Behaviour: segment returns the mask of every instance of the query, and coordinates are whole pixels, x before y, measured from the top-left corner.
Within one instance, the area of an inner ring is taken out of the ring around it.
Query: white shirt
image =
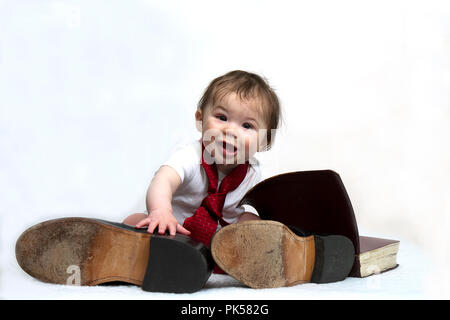
[[[173,215],[182,226],[185,219],[193,215],[200,206],[203,199],[207,196],[208,184],[208,179],[204,170],[201,165],[202,148],[201,147],[201,139],[196,141],[178,146],[170,156],[161,166],[166,165],[174,169],[179,175],[181,180],[181,184],[172,196],[172,207]],[[257,214],[256,210],[249,206],[243,206],[237,207],[238,204],[248,190],[261,181],[261,172],[259,162],[256,158],[252,157],[246,176],[240,185],[234,190],[229,192],[226,196],[222,213],[224,220],[230,224],[237,222],[238,218],[243,212],[248,211]],[[224,177],[223,173],[218,170],[219,186]],[[218,229],[221,228],[219,223]]]

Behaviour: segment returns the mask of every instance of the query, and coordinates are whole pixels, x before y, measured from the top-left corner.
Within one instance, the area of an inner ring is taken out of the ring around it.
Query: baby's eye
[[[215,117],[222,121],[227,121],[227,120],[226,116],[222,115],[218,115]]]
[[[253,126],[248,123],[244,123],[243,126],[243,127],[247,129],[251,129],[252,127]]]

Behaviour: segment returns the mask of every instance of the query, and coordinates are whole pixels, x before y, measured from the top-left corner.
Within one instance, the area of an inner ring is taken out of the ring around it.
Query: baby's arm
[[[168,166],[162,166],[157,172],[150,185],[147,192],[146,203],[149,214],[148,218],[142,220],[135,226],[138,228],[148,225],[148,232],[153,233],[157,226],[159,234],[164,234],[167,228],[171,236],[178,232],[187,235],[191,233],[186,229],[180,225],[172,213],[172,207],[171,203],[173,194],[177,189],[181,183],[181,179],[175,170]]]

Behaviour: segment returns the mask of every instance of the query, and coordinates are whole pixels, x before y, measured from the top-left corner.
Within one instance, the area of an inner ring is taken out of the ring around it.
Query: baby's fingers
[[[176,225],[178,224],[174,224],[172,223],[167,225],[168,229],[170,235],[173,236],[176,234]]]
[[[150,233],[152,233],[153,234],[156,227],[158,226],[159,222],[154,220],[150,222],[147,232]]]
[[[158,234],[163,235],[165,233],[167,226],[166,224],[160,223],[158,227]]]
[[[150,220],[149,218],[146,218],[140,221],[136,224],[136,228],[140,228],[149,224]]]
[[[186,229],[181,225],[179,224],[178,223],[176,228],[178,233],[180,233],[185,235],[189,235],[192,233],[188,230]]]

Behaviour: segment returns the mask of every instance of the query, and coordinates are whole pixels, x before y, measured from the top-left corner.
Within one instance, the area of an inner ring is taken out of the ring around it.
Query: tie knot
[[[218,218],[222,218],[222,210],[224,205],[226,193],[213,193],[215,194],[210,194],[206,197],[203,199],[202,206]]]

